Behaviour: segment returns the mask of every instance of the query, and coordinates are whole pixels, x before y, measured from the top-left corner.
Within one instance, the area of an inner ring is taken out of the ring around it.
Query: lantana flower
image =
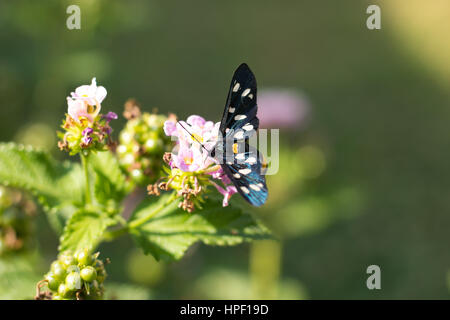
[[[163,178],[163,181],[148,187],[149,193],[159,195],[159,189],[166,190],[172,189],[176,191],[178,196],[183,198],[180,207],[189,212],[193,211],[195,206],[200,207],[203,201],[201,196],[208,186],[214,186],[224,197],[223,202],[223,206],[227,206],[230,198],[237,191],[223,171],[217,160],[210,156],[210,152],[218,141],[220,123],[215,123],[211,121],[207,121],[203,118],[197,115],[192,115],[185,121],[179,121],[177,122],[172,119],[167,120],[164,124],[164,131],[166,135],[171,137],[176,141],[176,145],[173,151],[165,154],[164,159],[169,167],[165,169],[167,176]]]
[[[106,89],[102,86],[97,86],[96,82],[96,78],[94,77],[91,82],[91,85],[83,85],[79,87],[73,92],[71,94],[74,99],[86,101],[89,105],[93,106],[100,105],[104,99],[106,97],[107,93]]]
[[[97,86],[96,82],[96,78],[92,78],[91,85],[83,85],[77,88],[67,99],[67,114],[62,126],[65,131],[59,133],[61,140],[57,143],[61,150],[69,151],[72,155],[84,150],[105,150],[111,143],[111,136],[112,129],[109,124],[111,120],[117,119],[117,115],[111,111],[106,115],[100,115],[101,104],[107,94],[106,89],[102,86]]]
[[[91,85],[83,85],[79,87],[73,92],[71,93],[71,97],[67,97],[68,107],[68,113],[75,121],[79,122],[81,117],[86,117],[89,121],[93,122],[93,121],[99,113],[101,109],[101,104],[107,94],[106,89],[102,86],[97,86],[96,82],[96,78],[94,77],[91,82]]]

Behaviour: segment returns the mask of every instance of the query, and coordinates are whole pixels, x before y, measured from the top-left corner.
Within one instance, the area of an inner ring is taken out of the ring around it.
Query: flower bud
[[[70,266],[73,265],[75,265],[77,263],[75,258],[73,256],[69,255],[62,257],[61,262],[66,269]]]
[[[65,278],[66,274],[65,266],[59,261],[54,261],[52,264],[51,269],[52,273],[56,279],[61,280]]]
[[[75,290],[81,289],[81,278],[79,273],[75,272],[70,272],[66,277],[65,283],[67,288],[70,290],[74,291]]]
[[[86,250],[81,251],[76,254],[77,259],[80,265],[85,266],[83,265],[88,265],[92,263],[92,257],[90,253],[85,249]]]
[[[67,268],[67,272],[69,273],[73,272],[80,273],[80,268],[76,265],[71,265]]]
[[[88,249],[78,251],[75,255],[68,251],[63,252],[58,256],[58,260],[54,261],[51,265],[50,271],[44,277],[47,282],[47,287],[53,294],[53,299],[101,299],[103,296],[103,282],[106,276],[106,272],[102,261],[98,259],[99,253],[91,254]]]
[[[61,283],[58,288],[58,295],[62,297],[62,298],[66,298],[70,296],[71,294],[70,290],[67,287],[64,283]]]
[[[94,281],[97,277],[97,273],[95,269],[91,266],[88,266],[82,269],[80,274],[82,279],[88,282],[90,282]]]
[[[55,291],[57,291],[60,284],[60,282],[55,278],[54,274],[50,272],[50,273],[47,274],[45,278],[48,282],[48,286],[50,290]]]
[[[164,134],[163,126],[168,117],[162,115],[146,113],[141,113],[139,108],[134,101],[129,100],[126,104],[126,108],[124,115],[129,120],[119,136],[119,144],[117,148],[117,154],[122,168],[128,173],[130,178],[137,184],[143,186],[152,182],[156,181],[163,164],[162,157],[165,152],[171,149],[172,145],[171,139]]]

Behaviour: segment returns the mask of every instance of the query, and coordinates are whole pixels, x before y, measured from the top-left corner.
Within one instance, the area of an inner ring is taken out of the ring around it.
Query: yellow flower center
[[[203,137],[195,133],[192,134],[192,135],[194,139],[195,140],[201,143],[203,143]]]
[[[184,161],[187,165],[191,165],[193,162],[193,157],[186,157],[185,156]]]

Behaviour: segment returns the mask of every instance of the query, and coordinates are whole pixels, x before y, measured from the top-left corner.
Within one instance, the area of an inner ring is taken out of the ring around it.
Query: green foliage
[[[36,284],[40,277],[36,271],[36,266],[38,263],[36,254],[31,253],[23,253],[15,255],[0,258],[0,300],[11,299],[31,299],[34,293]]]
[[[221,267],[212,267],[199,277],[187,293],[195,299],[214,299],[212,300],[227,299],[231,300],[240,299],[246,300],[257,299],[261,299],[260,294],[256,289],[254,279],[246,272],[236,269],[228,269]],[[275,299],[292,300],[301,300],[308,299],[308,293],[303,284],[295,279],[287,278],[279,281],[272,290],[276,291]]]
[[[50,221],[56,230],[61,230],[65,221],[83,202],[83,193],[84,187],[82,181],[82,174],[80,165],[68,162],[58,162],[45,152],[22,146],[11,143],[0,143],[0,184],[20,188],[30,192],[36,196],[49,216]]]
[[[119,165],[117,158],[110,152],[98,152],[90,155],[89,160],[93,170],[96,174],[95,179],[94,191],[97,202],[108,207],[116,206],[132,189],[132,184],[128,182]]]
[[[148,300],[153,298],[153,294],[147,287],[130,284],[120,283],[112,283],[108,282],[105,292],[105,299],[110,300]]]
[[[211,245],[235,245],[247,241],[270,238],[270,232],[252,216],[243,212],[240,208],[231,206],[223,207],[220,200],[216,198],[210,198],[203,204],[203,209],[190,214],[177,207],[179,201],[175,201],[166,206],[148,222],[130,230],[137,244],[143,249],[146,254],[151,254],[158,260],[162,258],[169,259],[180,259],[191,245],[198,241]],[[158,200],[152,199],[146,200],[139,206],[131,217],[131,221],[136,220],[151,213],[168,200],[169,195],[163,195]]]
[[[68,221],[60,240],[60,244],[59,251],[70,250],[76,252],[85,248],[92,249],[97,245],[107,227],[112,225],[116,222],[105,214],[99,213],[94,211],[80,210],[73,214],[69,221]]]
[[[45,277],[45,283],[53,295],[46,295],[55,299],[75,299],[81,296],[85,298],[103,298],[103,288],[102,283],[106,275],[102,263],[91,257],[91,253],[103,239],[112,239],[128,231],[146,254],[151,254],[158,260],[162,258],[176,260],[181,258],[189,247],[199,241],[209,245],[234,245],[247,241],[270,238],[270,232],[251,215],[243,212],[240,207],[221,207],[222,200],[215,196],[207,197],[201,208],[193,213],[189,213],[179,208],[180,199],[175,199],[175,193],[145,199],[134,212],[128,222],[119,216],[122,202],[135,185],[126,177],[114,155],[110,152],[91,153],[83,158],[84,172],[79,164],[57,162],[44,152],[12,144],[0,144],[0,184],[16,187],[30,192],[38,198],[53,225],[62,230],[59,249],[61,254]],[[12,267],[8,269],[6,277],[13,279],[23,279],[23,286],[29,286],[37,281],[32,272]],[[131,295],[147,296],[148,292],[134,288],[130,288]],[[121,228],[111,231],[106,229],[119,223],[123,224]],[[28,289],[25,297],[31,297]],[[17,269],[18,274],[13,274]]]
[[[36,212],[36,207],[34,203],[30,198],[22,192],[11,188],[0,186],[0,258],[4,255],[17,253],[20,251],[25,251],[32,248],[35,244],[34,231],[34,223],[33,218]]]

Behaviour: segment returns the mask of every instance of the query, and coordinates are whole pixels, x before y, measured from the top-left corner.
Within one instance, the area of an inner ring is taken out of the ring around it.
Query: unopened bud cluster
[[[85,118],[80,119],[80,121],[74,121],[68,114],[61,127],[66,131],[59,133],[60,140],[58,145],[61,150],[67,151],[72,155],[76,154],[83,150],[89,150],[104,151],[108,149],[112,142],[111,135],[112,129],[109,124],[110,120],[118,117],[111,113],[110,115],[98,115],[92,123]]]
[[[87,250],[83,250],[73,255],[70,251],[63,252],[59,255],[57,260],[52,263],[50,271],[45,276],[45,281],[51,293],[52,300],[67,300],[102,299],[104,291],[103,284],[106,274],[103,262],[97,258],[99,253],[92,254]]]
[[[164,134],[163,126],[168,117],[162,115],[144,112],[143,114],[134,100],[129,100],[125,105],[125,110],[124,115],[128,120],[124,129],[120,132],[119,139],[119,144],[117,148],[117,153],[119,161],[122,167],[129,175],[134,182],[142,186],[146,185],[155,181],[160,174],[163,163],[162,158],[165,152],[171,149],[172,146],[171,139]],[[176,118],[172,114],[170,118]]]

